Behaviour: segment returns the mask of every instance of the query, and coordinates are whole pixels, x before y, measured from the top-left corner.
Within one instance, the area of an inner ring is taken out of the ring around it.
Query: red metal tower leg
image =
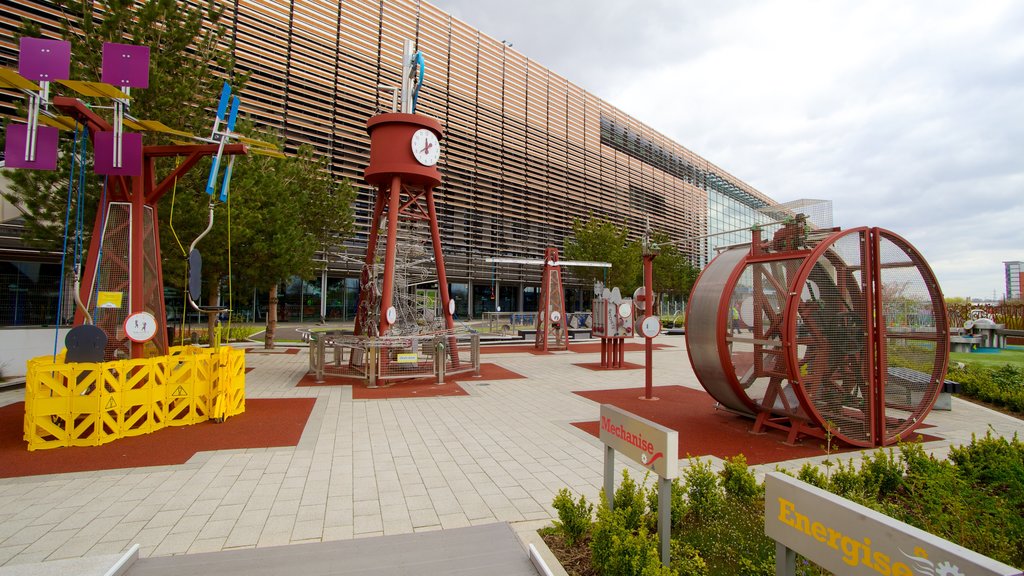
[[[446,327],[450,332],[454,333],[454,320],[448,304],[450,298],[446,276],[446,272],[442,250],[439,227],[433,193],[433,186],[426,188],[425,195],[429,220],[434,256],[438,279],[438,284]],[[457,341],[453,334],[449,339],[449,349],[452,365],[458,368],[459,360]]]
[[[354,327],[354,335],[362,334],[366,318],[366,308],[364,304],[364,300],[371,297],[364,288],[369,284],[377,244],[380,219],[382,215],[386,198],[382,192],[378,191],[376,198],[367,244],[367,250],[360,278],[360,290],[357,302],[357,312]]]
[[[394,272],[397,248],[397,236],[402,179],[397,175],[392,178],[388,196],[388,206],[387,210],[388,228],[387,233],[384,274],[383,275],[380,314],[379,335],[384,336],[390,328],[390,324],[387,320],[387,312],[393,304]]]
[[[142,177],[131,178],[131,217],[130,276],[131,282],[129,314],[133,314],[144,310],[145,295],[144,282],[144,239],[143,228],[145,200],[144,189],[145,182]],[[143,357],[143,343],[131,341],[131,357],[135,359]]]

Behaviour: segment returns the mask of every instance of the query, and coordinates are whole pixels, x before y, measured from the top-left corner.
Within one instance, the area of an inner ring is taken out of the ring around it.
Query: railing
[[[444,382],[445,374],[460,373],[471,371],[478,375],[480,369],[479,334],[442,332],[430,334],[407,336],[364,337],[345,334],[340,331],[304,331],[304,337],[309,343],[309,373],[314,375],[318,383],[323,382],[326,376],[362,378],[370,388],[377,387],[379,381],[430,376],[439,384]]]
[[[535,327],[536,321],[536,312],[484,312],[482,317],[487,323],[487,329],[488,333],[500,332],[504,335],[509,335],[520,329],[531,329]],[[567,315],[568,329],[583,329],[591,327],[591,312],[572,312]]]
[[[72,446],[95,446],[125,437],[145,434],[169,426],[189,425],[211,419],[220,420],[245,412],[245,350],[229,348],[203,348],[185,346],[171,348],[169,355],[150,358],[118,360],[100,363],[64,363],[64,355],[38,357],[28,362],[26,378],[24,436],[30,450]]]

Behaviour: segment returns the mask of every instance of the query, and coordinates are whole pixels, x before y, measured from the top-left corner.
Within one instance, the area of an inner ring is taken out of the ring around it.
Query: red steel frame
[[[565,310],[565,297],[560,272],[558,248],[550,246],[545,250],[540,299],[538,305],[537,322],[535,336],[535,348],[546,352],[550,349],[568,350],[568,328]],[[549,346],[548,337],[552,323],[548,315],[553,312],[558,312],[560,316],[558,323],[562,337],[562,346]],[[557,289],[558,300],[561,309],[551,310],[552,297]]]
[[[915,423],[896,435],[887,432],[885,388],[887,378],[886,333],[883,310],[880,244],[883,236],[904,249],[929,285],[937,287],[932,270],[904,239],[888,231],[877,228],[863,227],[835,232],[812,249],[794,249],[767,253],[758,230],[754,230],[750,250],[728,273],[717,303],[715,330],[711,335],[717,343],[717,360],[724,369],[724,382],[701,382],[714,397],[721,384],[725,384],[755,419],[753,432],[761,432],[767,426],[788,432],[788,441],[792,443],[801,435],[823,438],[826,434],[824,419],[808,396],[798,357],[799,338],[797,324],[801,303],[801,288],[808,280],[818,259],[826,258],[839,268],[845,267],[830,251],[839,238],[849,235],[860,235],[862,243],[861,259],[857,266],[862,272],[859,298],[864,302],[863,322],[866,344],[863,394],[866,402],[867,438],[863,440],[853,439],[841,434],[834,434],[849,444],[868,447],[890,444],[910,436],[930,410],[936,397],[928,398],[914,409],[911,420]],[[762,402],[756,403],[747,395],[732,366],[730,346],[725,345],[729,328],[731,291],[748,265],[753,265],[754,321],[754,371],[770,379]],[[788,271],[789,286],[773,285],[776,294],[788,294],[780,314],[776,314],[764,296],[763,281],[768,277],[759,266],[793,260],[798,269]],[[941,360],[930,376],[934,382],[944,376],[948,359],[944,310],[937,310],[936,315],[936,336],[916,335],[918,339],[935,340]],[[767,350],[757,341],[776,336],[781,340],[782,351]],[[763,363],[764,355],[769,353],[784,357],[774,364],[779,370],[768,372]],[[789,380],[799,405],[790,406],[791,402],[781,393],[783,382]],[[785,416],[772,412],[776,400],[782,400]],[[701,362],[691,354],[691,359],[700,378]],[[698,278],[697,285],[703,279],[713,283],[718,279]],[[769,326],[764,326],[764,316],[769,318]],[[694,331],[687,330],[688,340]]]
[[[217,155],[218,144],[144,146],[143,151],[143,174],[139,176],[110,176],[106,201],[97,211],[84,274],[88,281],[81,284],[80,293],[83,302],[88,302],[99,263],[101,233],[100,226],[111,202],[130,202],[132,229],[130,245],[130,314],[144,309],[144,265],[147,258],[151,258],[155,265],[159,307],[153,312],[159,324],[157,334],[163,344],[160,351],[166,355],[166,314],[164,306],[162,266],[159,238],[159,227],[157,204],[161,197],[172,188],[175,181],[192,169],[202,157]],[[90,136],[94,141],[96,132],[110,132],[114,128],[77,98],[55,97],[53,101],[54,107],[87,127]],[[143,248],[143,224],[146,206],[151,207],[156,250],[156,254],[146,254]],[[155,158],[185,157],[169,174],[157,181],[155,171]],[[223,147],[223,155],[246,155],[247,147],[242,144],[229,144]],[[131,342],[131,358],[143,358],[143,343]],[[76,310],[74,325],[80,325],[86,320],[81,310]]]

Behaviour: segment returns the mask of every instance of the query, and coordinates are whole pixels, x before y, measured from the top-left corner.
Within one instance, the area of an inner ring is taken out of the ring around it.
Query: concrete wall
[[[55,330],[52,326],[48,328],[37,327],[33,328],[0,328],[0,372],[5,378],[15,376],[24,376],[28,370],[26,364],[29,359],[40,356],[53,354]],[[58,353],[64,347],[64,339],[69,329],[65,327],[60,329],[57,344]]]

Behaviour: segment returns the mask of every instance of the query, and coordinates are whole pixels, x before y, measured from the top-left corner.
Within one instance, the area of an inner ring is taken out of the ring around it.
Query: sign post
[[[658,475],[658,529],[660,544],[660,556],[663,565],[668,567],[670,560],[671,500],[671,481],[678,476],[678,432],[665,427],[608,404],[602,404],[600,411],[600,440],[605,444],[604,479],[605,496],[609,509],[613,508],[615,483],[614,474],[614,459],[616,450]]]
[[[1021,571],[843,498],[780,473],[768,472],[765,481],[765,534],[776,541],[776,576],[792,576],[795,572],[795,553],[800,554],[825,569],[836,574],[873,576],[961,575],[1005,576],[1020,575]]]

